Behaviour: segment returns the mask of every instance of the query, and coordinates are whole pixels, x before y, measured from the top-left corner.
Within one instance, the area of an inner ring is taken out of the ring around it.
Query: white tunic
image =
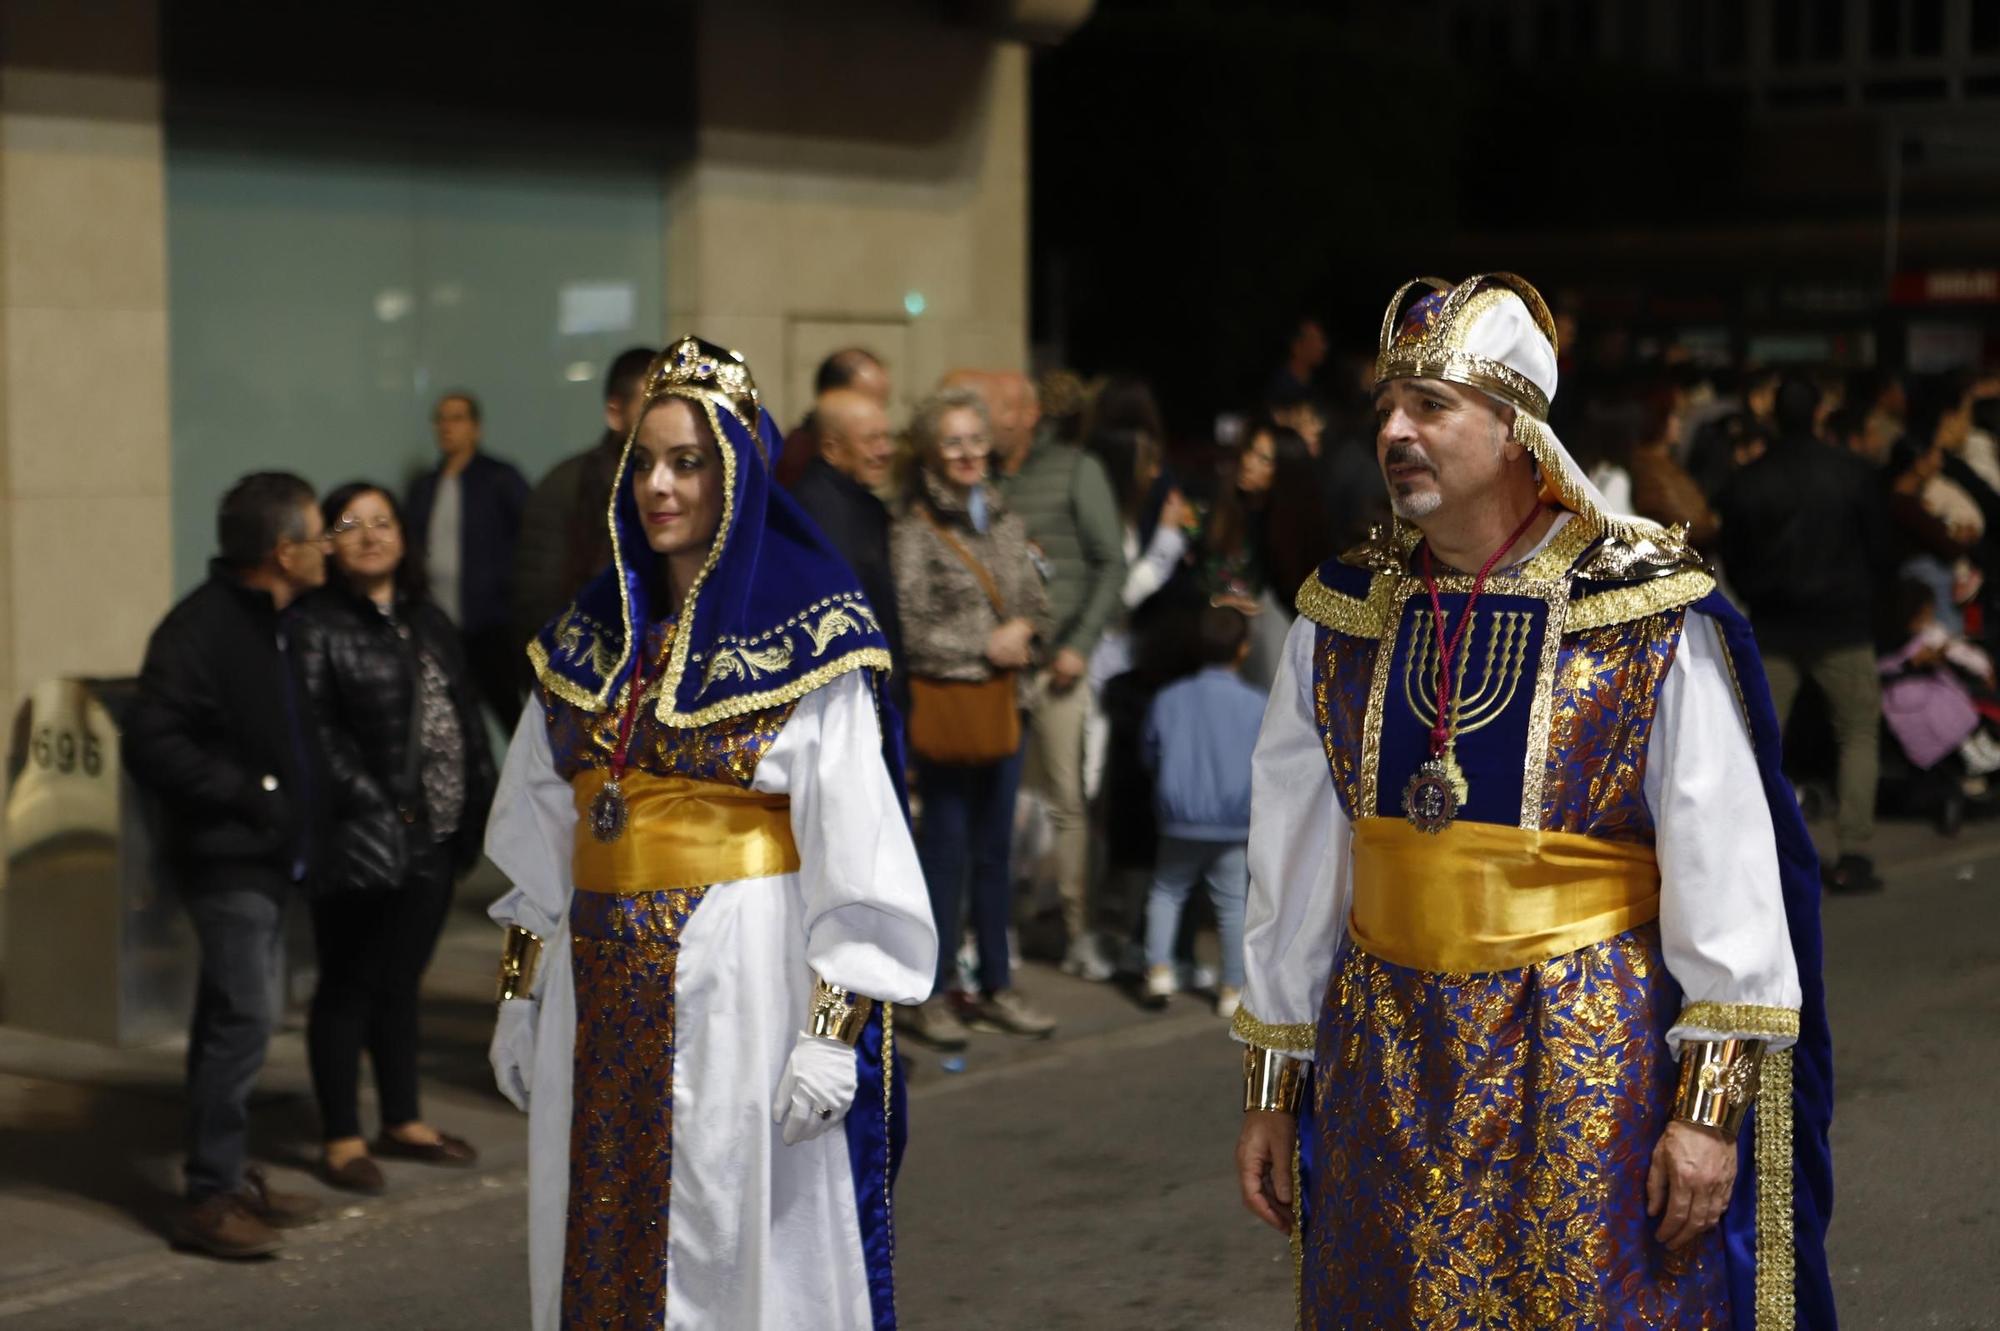
[[[875,708],[863,673],[853,671],[803,697],[758,765],[753,789],[790,796],[790,819],[802,866],[798,873],[714,885],[684,928],[677,968],[666,1328],[818,1328],[865,1331],[872,1323],[846,1138],[838,1129],[787,1147],[772,1116],[776,1088],[807,1011],[814,975],[863,995],[908,1004],[929,995],[937,945],[929,901],[909,832],[883,763]],[[567,923],[576,817],[570,784],[554,769],[543,711],[531,700],[506,759],[490,823],[487,852],[515,886],[489,910],[494,920],[528,928],[543,939],[530,1112],[530,1283],[534,1329],[552,1331],[559,1323],[568,1196],[572,1065],[576,1018]]]
[[[1684,1001],[1798,1010],[1802,995],[1786,922],[1772,821],[1746,722],[1716,625],[1707,615],[1689,610],[1682,639],[1662,687],[1648,744],[1643,791],[1655,823],[1661,892],[1659,924],[1666,967],[1684,991]],[[1262,1023],[1315,1026],[1336,963],[1348,942],[1346,925],[1351,903],[1351,824],[1337,797],[1313,707],[1313,660],[1317,625],[1303,617],[1292,628],[1253,757],[1249,892],[1245,918],[1246,982],[1242,1007]],[[1667,1039],[1759,1038],[1775,1050],[1795,1042],[1758,1031],[1674,1026]]]

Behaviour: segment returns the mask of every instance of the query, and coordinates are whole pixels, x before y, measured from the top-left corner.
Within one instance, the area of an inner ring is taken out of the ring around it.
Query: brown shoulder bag
[[[922,759],[943,765],[980,766],[995,763],[1011,756],[1021,745],[1021,728],[1014,670],[996,670],[991,678],[977,683],[912,677],[910,683],[911,711],[908,732],[911,749]],[[933,531],[973,573],[985,591],[1001,623],[1008,617],[996,580],[956,536],[937,520],[926,504],[922,510]]]

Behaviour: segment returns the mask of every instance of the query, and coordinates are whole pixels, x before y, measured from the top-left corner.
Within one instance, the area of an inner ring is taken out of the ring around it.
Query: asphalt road
[[[1043,1046],[976,1045],[968,1072],[947,1075],[933,1055],[920,1060],[913,1112],[916,1135],[899,1199],[900,1305],[906,1328],[1023,1331],[1285,1327],[1289,1317],[1289,1250],[1239,1209],[1230,1173],[1238,1058],[1216,1021],[1187,999],[1162,1017],[1143,1017],[1112,992],[1035,971],[1030,980],[1066,1017],[1064,1036]],[[1992,1270],[2000,1251],[2000,1137],[1991,1124],[2000,1096],[2000,838],[1953,845],[1910,836],[1883,897],[1827,903],[1827,968],[1840,1074],[1835,1143],[1840,1192],[1831,1247],[1846,1328],[2000,1328]],[[391,1196],[302,1232],[282,1259],[238,1268],[168,1253],[149,1240],[71,1271],[0,1285],[0,1319],[22,1331],[412,1328],[493,1328],[525,1325],[523,1182],[497,1135],[519,1128],[474,1090],[472,1068],[432,1099],[483,1125],[491,1168],[444,1181],[398,1173]],[[22,1232],[19,1199],[0,1191],[0,1236]],[[44,1188],[31,1199],[60,1224],[65,1198]]]

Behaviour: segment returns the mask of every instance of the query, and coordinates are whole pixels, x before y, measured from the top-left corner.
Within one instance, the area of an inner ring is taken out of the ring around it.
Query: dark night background
[[[1890,153],[1901,151],[1901,267],[1991,262],[2000,144],[1954,158],[1926,140],[1925,81],[1879,77],[1861,84],[1858,107],[1819,107],[1839,90],[1812,72],[1830,59],[1869,60],[1889,50],[1884,32],[1843,26],[1844,0],[1777,6],[1765,114],[1756,114],[1747,90],[1745,6],[1696,0],[1667,8],[1615,3],[1218,3],[1099,0],[1094,16],[1062,45],[1037,53],[1033,98],[1033,319],[1038,350],[1088,372],[1131,368],[1154,380],[1177,431],[1199,432],[1212,411],[1250,403],[1300,312],[1323,318],[1338,358],[1371,354],[1383,303],[1399,283],[1421,273],[1454,279],[1495,267],[1520,271],[1580,322],[1580,344],[1564,360],[1626,362],[1634,336],[1670,339],[1684,323],[1727,325],[1737,344],[1761,327],[1804,331],[1874,329],[1878,356],[1895,359],[1901,323],[1883,312],[1883,233]],[[1873,22],[1895,21],[1901,50],[1921,57],[1944,8],[1875,4]],[[1976,5],[1971,42],[2000,46],[2000,4]],[[1980,122],[1991,126],[2000,101],[1988,96]]]

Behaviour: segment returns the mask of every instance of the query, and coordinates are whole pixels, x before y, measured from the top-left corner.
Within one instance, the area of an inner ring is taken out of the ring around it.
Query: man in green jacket
[[[1109,980],[1113,971],[1095,937],[1088,887],[1088,822],[1083,775],[1084,731],[1092,700],[1084,677],[1093,647],[1118,608],[1125,569],[1121,523],[1113,490],[1100,461],[1081,449],[1036,436],[1041,414],[1035,387],[1025,374],[1010,372],[981,377],[978,387],[990,405],[994,430],[994,480],[1012,510],[1021,517],[1042,565],[1055,630],[1045,652],[1047,663],[1028,688],[1028,754],[1023,783],[1045,800],[1056,837],[1055,859],[1069,943],[1062,970],[1091,980]]]

